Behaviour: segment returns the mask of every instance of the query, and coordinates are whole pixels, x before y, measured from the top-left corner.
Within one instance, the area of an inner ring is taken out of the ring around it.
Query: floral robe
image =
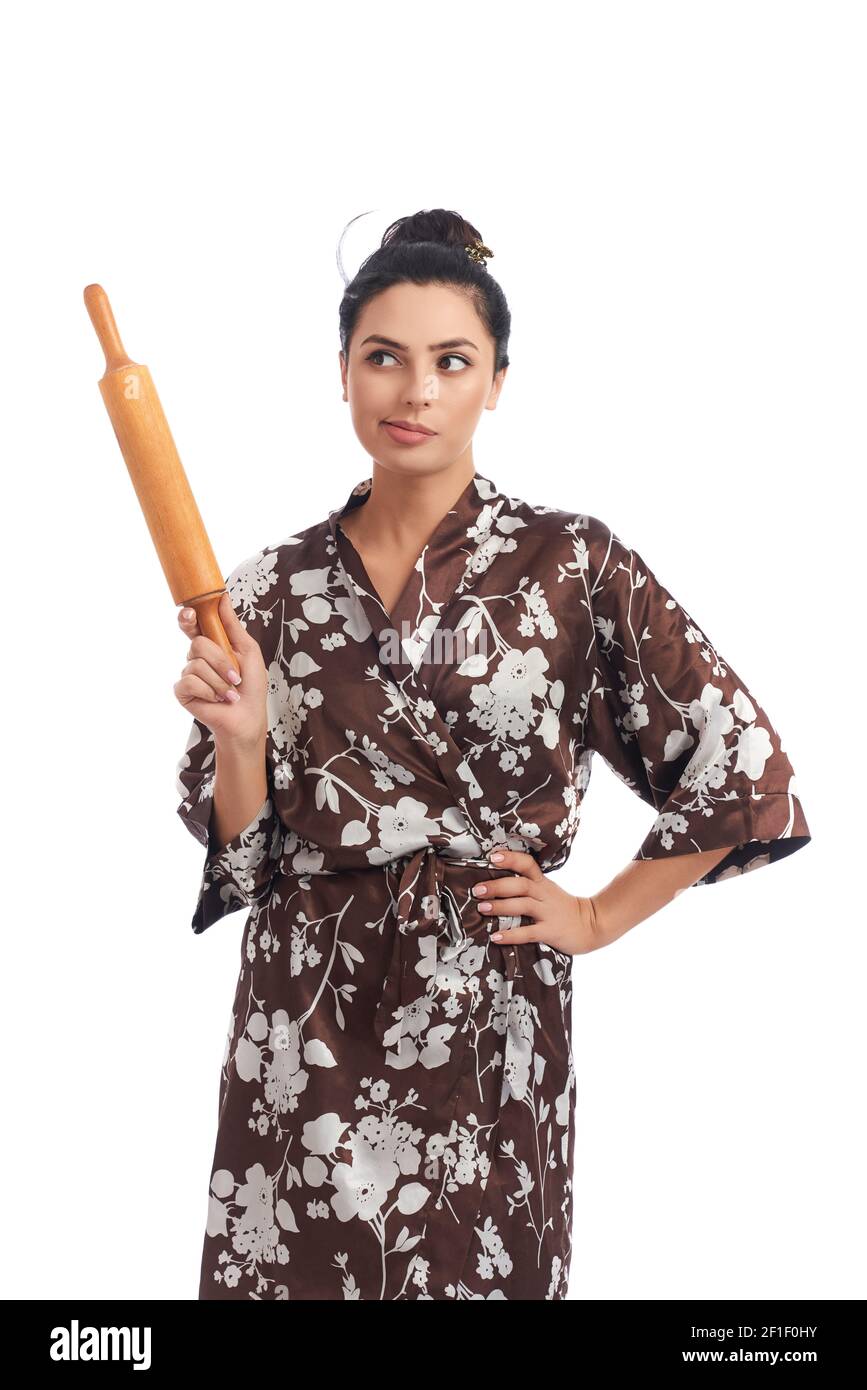
[[[198,933],[241,908],[249,908],[223,1060],[199,1295],[201,1299],[565,1299],[572,1238],[575,1074],[571,1043],[571,956],[542,943],[497,944],[471,893],[473,883],[513,872],[487,863],[498,845],[529,852],[546,872],[564,866],[576,834],[594,750],[656,814],[634,858],[647,860],[735,845],[698,883],[707,884],[775,862],[809,842],[810,835],[780,735],[742,680],[640,556],[598,519],[513,499],[477,472],[430,537],[392,614],[388,616],[339,518],[367,501],[369,478],[322,522],[261,551],[226,578],[234,607],[268,666],[267,798],[253,821],[221,849],[208,839],[214,786],[214,737],[195,719],[178,770],[179,814],[207,852],[192,927]]]

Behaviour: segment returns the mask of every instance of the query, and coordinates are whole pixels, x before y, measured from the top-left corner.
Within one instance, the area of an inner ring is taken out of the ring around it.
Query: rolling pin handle
[[[198,623],[201,633],[216,643],[226,655],[232,668],[240,674],[238,659],[226,634],[219,616],[219,606],[223,592],[228,592],[224,589],[198,598],[187,600],[185,606],[192,607],[196,610]]]
[[[108,298],[103,288],[98,284],[87,285],[84,291],[84,300],[95,331],[105,354],[107,372],[113,371],[125,366],[134,365],[124,349]]]

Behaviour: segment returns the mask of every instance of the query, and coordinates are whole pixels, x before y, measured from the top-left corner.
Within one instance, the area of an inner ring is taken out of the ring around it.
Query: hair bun
[[[457,212],[443,209],[421,210],[413,215],[401,218],[391,224],[383,235],[381,246],[418,242],[433,242],[455,247],[465,251],[468,246],[482,245],[481,233]]]
[[[483,243],[478,229],[454,211],[440,208],[423,210],[396,220],[384,232],[380,245],[367,255],[350,281],[344,272],[338,244],[337,262],[345,287],[339,310],[341,351],[348,364],[354,332],[363,308],[390,287],[400,285],[451,287],[469,298],[494,346],[492,380],[509,365],[508,346],[511,319],[506,298],[495,277],[490,274],[485,259],[495,254]]]

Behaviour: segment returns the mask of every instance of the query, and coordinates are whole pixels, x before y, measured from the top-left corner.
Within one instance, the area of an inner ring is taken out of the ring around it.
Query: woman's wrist
[[[607,945],[612,938],[609,933],[609,929],[600,904],[598,895],[591,895],[585,899],[587,918],[592,935],[598,946]]]
[[[258,759],[260,751],[264,756],[267,740],[267,726],[263,725],[259,730],[248,736],[239,737],[235,735],[222,734],[214,736],[216,753],[218,757],[222,755],[224,761],[233,760],[249,760]]]

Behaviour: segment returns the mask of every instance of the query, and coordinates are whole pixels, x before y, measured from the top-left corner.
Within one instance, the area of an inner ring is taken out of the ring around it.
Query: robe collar
[[[418,644],[441,620],[446,604],[470,586],[474,573],[488,565],[478,559],[481,553],[489,563],[488,551],[500,547],[493,529],[505,500],[492,480],[476,470],[458,498],[435,526],[422,549],[403,591],[389,614],[367,573],[360,555],[339,524],[342,517],[365,503],[372,492],[372,476],[356,484],[342,507],[331,510],[328,515],[329,529],[341,564],[363,605],[374,630],[390,625],[399,632],[408,652],[418,653]]]

